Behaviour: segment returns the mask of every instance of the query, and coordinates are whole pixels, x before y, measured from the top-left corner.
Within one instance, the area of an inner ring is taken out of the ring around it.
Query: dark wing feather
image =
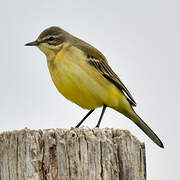
[[[112,82],[115,86],[126,94],[130,103],[132,104],[130,105],[136,106],[136,103],[132,96],[128,90],[125,86],[121,81],[118,76],[114,73],[110,66],[104,61],[102,61],[94,59],[89,58],[88,61],[89,64],[93,66],[107,79]]]
[[[134,99],[128,90],[125,86],[121,81],[117,75],[116,75],[108,64],[108,63],[105,57],[102,53],[92,46],[85,42],[80,40],[80,43],[73,43],[74,47],[75,46],[84,52],[87,57],[87,62],[92,66],[96,68],[106,79],[110,81],[119,89],[124,93],[125,93],[127,98],[132,106],[136,106],[136,103]]]

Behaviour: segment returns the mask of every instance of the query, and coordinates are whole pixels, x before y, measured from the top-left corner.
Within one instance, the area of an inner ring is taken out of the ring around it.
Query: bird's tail
[[[164,148],[163,144],[156,134],[152,131],[150,127],[148,127],[148,125],[137,115],[135,111],[131,108],[131,111],[125,112],[123,114],[134,122],[148,137],[155,143],[162,148]]]

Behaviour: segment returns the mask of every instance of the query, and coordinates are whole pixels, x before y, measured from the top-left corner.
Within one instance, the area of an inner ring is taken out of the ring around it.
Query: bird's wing
[[[117,75],[116,75],[108,64],[108,63],[105,57],[102,53],[92,46],[88,44],[83,44],[85,42],[81,42],[83,43],[81,44],[76,44],[76,47],[80,49],[84,52],[87,57],[87,63],[88,63],[101,73],[106,79],[110,81],[119,89],[124,93],[132,106],[136,106],[136,103],[134,99],[128,90],[125,86],[121,81]]]

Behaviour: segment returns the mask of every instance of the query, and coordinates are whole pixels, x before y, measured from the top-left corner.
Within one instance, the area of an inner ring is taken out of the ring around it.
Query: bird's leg
[[[95,109],[93,109],[89,111],[86,115],[76,126],[77,129],[84,121]]]
[[[96,126],[97,127],[99,128],[100,124],[102,119],[107,106],[108,105],[103,105],[103,108],[98,122]]]

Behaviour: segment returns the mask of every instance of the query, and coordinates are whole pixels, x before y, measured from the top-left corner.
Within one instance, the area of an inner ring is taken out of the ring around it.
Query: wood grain
[[[146,171],[145,148],[144,144],[139,142],[135,137],[131,135],[129,131],[116,129],[100,129],[96,128],[94,129],[84,128],[83,128],[67,130],[68,129],[59,129],[33,130],[25,129],[18,131],[5,132],[0,135],[0,180],[146,180]]]

